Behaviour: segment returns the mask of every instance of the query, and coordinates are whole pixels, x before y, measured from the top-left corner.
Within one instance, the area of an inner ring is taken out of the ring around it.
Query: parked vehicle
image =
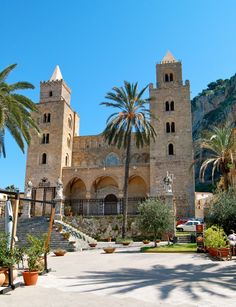
[[[176,226],[176,230],[179,231],[190,231],[188,232],[194,231],[192,232],[196,231],[196,225],[200,225],[201,223],[200,221],[192,220],[188,220],[186,223],[180,224]]]

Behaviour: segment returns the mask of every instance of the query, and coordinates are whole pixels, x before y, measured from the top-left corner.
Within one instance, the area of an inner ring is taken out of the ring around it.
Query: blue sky
[[[0,70],[12,63],[18,63],[17,67],[7,81],[12,82],[25,80],[34,84],[36,89],[32,91],[25,91],[24,94],[30,97],[33,101],[38,102],[40,81],[50,79],[56,64],[60,66],[63,77],[72,90],[72,107],[80,114],[81,122],[80,135],[91,135],[100,133],[104,128],[106,119],[111,111],[99,105],[104,99],[105,94],[114,86],[121,86],[124,79],[131,82],[138,81],[141,88],[151,82],[155,83],[155,64],[160,61],[169,49],[183,64],[183,78],[190,80],[192,98],[196,95],[212,81],[221,78],[228,78],[236,73],[236,20],[235,16],[236,6],[236,1],[232,0],[94,0],[42,0],[38,1],[26,0],[2,0],[0,12],[1,43],[0,52]],[[22,154],[10,136],[6,135],[7,159],[0,158],[0,187],[3,188],[13,183],[22,190],[24,186],[26,155]]]

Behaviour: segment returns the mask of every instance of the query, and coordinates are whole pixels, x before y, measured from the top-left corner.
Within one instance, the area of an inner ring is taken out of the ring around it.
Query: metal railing
[[[65,215],[69,215],[69,211],[70,212],[75,215],[92,216],[116,215],[123,214],[123,206],[124,198],[118,198],[117,201],[108,201],[108,202],[103,199],[65,199]],[[138,215],[138,205],[144,201],[145,201],[145,198],[138,197],[128,198],[128,215]]]

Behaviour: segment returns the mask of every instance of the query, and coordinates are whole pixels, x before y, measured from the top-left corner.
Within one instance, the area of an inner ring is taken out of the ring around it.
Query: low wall
[[[121,237],[122,231],[122,218],[121,214],[116,216],[91,217],[74,216],[72,217],[64,217],[63,220],[68,223],[77,228],[81,231],[90,236],[98,240],[107,240],[110,236],[114,241],[117,237]],[[135,238],[139,238],[143,237],[143,236],[136,223],[136,217],[132,217],[128,216],[127,224],[128,224],[126,237]]]

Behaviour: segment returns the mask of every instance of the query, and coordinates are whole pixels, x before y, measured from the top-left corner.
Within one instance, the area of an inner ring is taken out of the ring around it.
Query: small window
[[[70,155],[66,154],[65,159],[65,166],[68,166],[69,162],[69,156]]]
[[[165,104],[165,110],[168,111],[170,110],[169,101],[166,101]]]
[[[174,133],[175,131],[175,123],[173,121],[171,124],[171,132]]]
[[[44,153],[42,155],[42,164],[46,164],[47,162],[47,155],[48,154]]]
[[[169,75],[167,74],[165,74],[165,82],[169,82]]]
[[[173,73],[170,73],[169,80],[172,81],[173,81]]]
[[[170,123],[168,121],[166,124],[166,133],[170,133],[171,131],[170,127]]]
[[[51,90],[49,93],[49,97],[52,97],[53,96],[53,92]]]
[[[171,101],[170,108],[171,111],[174,111],[174,101]]]
[[[72,128],[72,117],[73,116],[69,115],[68,120],[68,124],[69,128]]]
[[[43,134],[42,140],[42,144],[48,144],[49,142],[49,133],[45,134]]]
[[[168,147],[168,155],[174,155],[174,148],[173,144],[169,144]]]
[[[51,118],[51,114],[49,113],[45,113],[43,116],[43,123],[50,123]]]
[[[67,141],[67,146],[70,147],[71,145],[71,136],[72,135],[68,134]]]

